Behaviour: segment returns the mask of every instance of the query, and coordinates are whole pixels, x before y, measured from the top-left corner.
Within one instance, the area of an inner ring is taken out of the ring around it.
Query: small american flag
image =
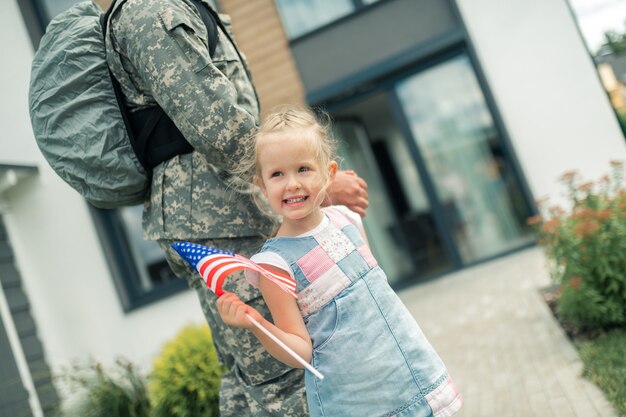
[[[269,271],[252,261],[233,252],[223,250],[203,245],[187,242],[177,242],[171,245],[175,251],[193,267],[196,268],[205,281],[207,285],[219,298],[223,293],[222,286],[225,279],[233,273],[245,269],[247,269],[258,272],[276,284],[297,299],[296,290],[296,280],[286,273],[280,274]]]

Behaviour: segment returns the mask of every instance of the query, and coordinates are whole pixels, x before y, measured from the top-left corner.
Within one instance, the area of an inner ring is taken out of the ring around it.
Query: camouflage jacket
[[[144,238],[153,240],[164,239],[193,239],[228,238],[269,234],[273,223],[255,206],[250,195],[228,185],[228,170],[232,168],[253,136],[259,121],[259,104],[246,62],[241,60],[235,47],[219,29],[218,43],[213,57],[209,56],[207,30],[195,6],[187,0],[117,0],[111,14],[106,42],[108,63],[122,90],[131,111],[159,104],[174,122],[195,150],[189,154],[177,156],[154,168],[150,197],[144,206],[143,222]],[[226,15],[219,15],[230,34],[230,18]],[[214,6],[207,0],[202,0],[209,5]]]

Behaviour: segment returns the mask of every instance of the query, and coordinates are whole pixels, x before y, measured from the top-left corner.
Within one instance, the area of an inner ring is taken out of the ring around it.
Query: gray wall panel
[[[13,286],[18,285],[21,283],[18,271],[17,270],[13,263],[0,262],[0,283],[4,286]]]
[[[0,317],[0,417],[27,416],[32,415],[28,399],[28,394],[23,385],[5,329],[2,317]]]
[[[386,2],[349,17],[343,21],[293,42],[292,49],[308,94],[336,83],[348,79],[351,75],[362,72],[373,66],[392,59],[396,59],[406,52],[417,48],[431,40],[460,28],[461,24],[448,0],[395,0]],[[394,22],[393,26],[380,24],[382,22]]]
[[[49,368],[45,361],[43,346],[37,335],[36,323],[32,316],[27,295],[23,289],[20,274],[15,262],[8,235],[1,215],[0,218],[0,284],[8,303],[12,320],[18,335],[20,344],[26,360],[45,417],[52,417],[56,415],[59,401]],[[32,415],[28,401],[28,395],[24,387],[17,369],[12,349],[4,332],[3,324],[0,320],[0,417],[9,417],[28,416]]]

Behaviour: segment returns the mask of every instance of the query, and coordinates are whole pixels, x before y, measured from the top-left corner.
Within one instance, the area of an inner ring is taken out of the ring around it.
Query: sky
[[[571,6],[577,18],[580,29],[586,41],[590,51],[595,52],[604,42],[604,32],[612,30],[622,33],[626,31],[626,0],[569,0]]]

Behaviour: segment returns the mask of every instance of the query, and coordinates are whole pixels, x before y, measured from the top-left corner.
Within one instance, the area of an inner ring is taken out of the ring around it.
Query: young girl
[[[320,380],[307,371],[305,378],[308,405],[311,417],[372,416],[451,416],[462,406],[462,400],[440,359],[408,311],[388,284],[386,277],[369,250],[359,217],[342,206],[321,207],[327,187],[338,169],[328,124],[321,123],[309,110],[290,109],[269,115],[258,133],[251,160],[254,168],[254,178],[273,210],[283,218],[275,237],[267,241],[259,253],[251,259],[276,273],[286,271],[296,279],[298,296],[297,300],[270,281],[249,275],[249,279],[259,287],[272,314],[273,323],[268,322],[255,310],[239,300],[235,294],[227,293],[218,299],[218,310],[225,323],[251,330],[274,357],[293,367],[303,367],[248,320],[246,314],[250,315],[326,376]]]

